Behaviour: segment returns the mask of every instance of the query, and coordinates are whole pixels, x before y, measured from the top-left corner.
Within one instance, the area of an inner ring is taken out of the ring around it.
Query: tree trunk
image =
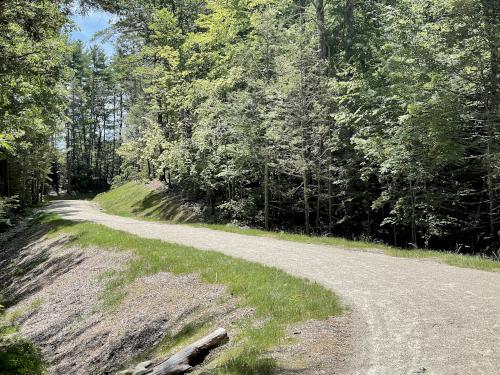
[[[414,189],[413,183],[410,179],[410,188],[411,210],[411,231],[412,245],[413,247],[417,247],[417,243],[416,224],[416,206],[415,208],[416,202],[415,192]]]
[[[317,177],[317,191],[316,212],[316,219],[315,224],[318,231],[320,230],[320,214],[321,202],[321,198],[322,178],[321,157],[323,150],[323,145],[321,140],[320,139],[319,153],[317,163],[317,169],[316,173]]]
[[[333,157],[330,143],[328,146],[328,226],[329,234],[332,234],[333,228],[333,198],[332,175]],[[331,122],[328,127],[328,140],[331,141]]]
[[[183,349],[164,361],[151,368],[143,366],[139,369],[143,374],[154,375],[175,375],[184,374],[193,370],[193,368],[202,363],[211,350],[224,344],[229,340],[226,330],[222,328],[220,328]]]
[[[498,29],[500,22],[500,3],[495,0],[483,0],[483,7],[485,14],[484,24],[489,45],[490,52],[489,73],[487,88],[488,94],[485,99],[487,135],[486,155],[485,155],[489,204],[489,224],[491,237],[498,242],[498,237],[496,221],[496,212],[497,208],[496,197],[496,183],[495,179],[496,173],[494,169],[494,155],[496,154],[498,146],[495,140],[498,130],[498,125],[499,117],[498,108],[500,104],[499,93],[499,67],[500,63],[499,58],[500,39]]]
[[[265,229],[269,231],[269,164],[267,154],[266,152],[266,157],[264,169],[264,213]]]
[[[115,169],[116,158],[116,94],[117,93],[113,92],[113,136],[112,149],[113,147],[112,156],[111,176],[112,180],[115,176],[116,167]]]
[[[66,146],[66,167],[67,189],[67,193],[71,193],[72,192],[71,181],[72,169],[71,160],[71,155],[70,146],[71,148],[70,129],[69,124],[67,125]]]
[[[120,93],[119,105],[120,107],[120,113],[119,132],[119,146],[121,146],[123,142],[123,93]],[[121,156],[119,156],[118,161],[119,166],[118,170],[118,174],[122,173],[121,172],[121,167],[122,161]]]
[[[319,43],[320,59],[326,60],[327,56],[326,30],[325,25],[325,13],[324,4],[323,0],[317,0],[315,6],[316,4],[316,17],[318,26],[319,36]]]
[[[352,49],[354,34],[354,0],[346,0],[346,3],[344,16],[345,30],[344,43],[344,47],[346,54],[346,58],[348,61],[351,57],[353,52]]]
[[[492,159],[492,155],[491,151],[492,145],[491,135],[489,134],[487,145],[486,156],[487,183],[489,203],[489,208],[488,212],[489,220],[490,235],[493,239],[497,239],[495,220],[496,194],[495,193],[495,184],[493,174]]]
[[[303,182],[304,188],[303,190],[304,208],[305,230],[307,235],[310,235],[310,216],[309,195],[309,183],[308,178],[309,180],[307,165],[305,165],[303,169]]]
[[[147,162],[148,178],[150,180],[152,180],[152,171],[150,159],[148,157]]]

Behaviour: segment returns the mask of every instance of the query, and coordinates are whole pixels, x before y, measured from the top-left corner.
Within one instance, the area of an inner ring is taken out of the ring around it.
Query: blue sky
[[[101,46],[110,58],[114,51],[114,49],[112,41],[104,41],[100,39],[92,41],[95,33],[109,27],[109,21],[113,19],[113,15],[103,11],[93,10],[85,15],[75,15],[71,17],[76,24],[78,28],[71,33],[71,40],[82,40],[88,46],[96,44]]]

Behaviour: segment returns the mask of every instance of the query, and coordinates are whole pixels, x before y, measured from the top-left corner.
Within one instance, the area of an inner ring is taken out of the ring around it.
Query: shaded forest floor
[[[335,295],[318,285],[288,275],[278,270],[217,254],[153,240],[145,240],[91,223],[73,223],[50,215],[40,217],[36,223],[9,237],[2,245],[0,285],[10,304],[5,318],[19,327],[22,335],[39,346],[51,374],[111,374],[140,360],[164,357],[218,326],[226,327],[231,337],[230,344],[212,353],[205,366],[198,369],[199,373],[223,374],[230,373],[252,374],[295,373],[316,374],[327,372],[334,368],[341,372],[349,352],[350,314],[335,318],[342,310]]]
[[[482,256],[473,256],[441,251],[422,249],[405,249],[388,246],[382,244],[363,241],[355,241],[337,237],[325,236],[309,236],[301,234],[289,233],[281,231],[277,232],[226,224],[211,224],[205,223],[200,205],[184,201],[179,194],[170,194],[164,190],[161,183],[157,182],[146,185],[138,182],[130,182],[97,196],[94,200],[108,213],[121,216],[138,218],[146,220],[185,224],[233,233],[264,237],[303,243],[326,245],[366,251],[379,251],[391,256],[412,258],[431,259],[455,266],[491,271],[500,271],[500,261]]]

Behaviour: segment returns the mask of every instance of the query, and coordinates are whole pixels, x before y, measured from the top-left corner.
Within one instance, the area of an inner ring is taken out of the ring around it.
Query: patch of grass
[[[259,352],[251,349],[250,350],[246,349],[241,351],[239,354],[230,358],[223,364],[210,371],[210,374],[227,374],[250,375],[270,375],[275,373],[278,366],[277,362],[275,359],[267,357],[262,357]]]
[[[486,271],[495,272],[500,270],[500,262],[485,257],[465,255],[441,251],[426,250],[420,249],[412,249],[388,248],[383,251],[388,255],[399,257],[411,258],[432,259],[443,262],[452,266],[476,269]]]
[[[11,374],[40,375],[45,373],[45,366],[38,349],[34,344],[22,338],[18,331],[18,327],[13,323],[16,318],[14,315],[6,316],[3,311],[3,306],[0,305],[0,374]]]
[[[110,280],[102,297],[107,307],[113,308],[123,300],[125,287],[140,277],[165,272],[176,274],[199,273],[205,282],[223,284],[227,286],[230,293],[239,298],[243,306],[252,306],[255,311],[254,318],[266,322],[262,327],[256,328],[250,323],[243,324],[238,341],[238,354],[241,358],[230,366],[229,362],[221,364],[218,368],[219,373],[233,373],[236,366],[256,370],[239,372],[243,374],[265,373],[256,368],[272,362],[262,360],[262,353],[267,349],[280,343],[284,335],[284,329],[287,325],[311,319],[322,319],[342,313],[342,308],[336,295],[319,284],[292,276],[280,270],[255,263],[230,257],[214,251],[204,251],[193,248],[151,239],[144,239],[128,233],[114,230],[92,223],[75,223],[63,220],[52,215],[39,219],[39,223],[52,226],[49,236],[71,234],[70,244],[86,247],[93,246],[129,251],[136,254],[129,262],[125,271],[114,275]],[[178,337],[167,339],[163,346],[169,348],[190,333],[186,332]]]
[[[500,271],[500,262],[485,257],[464,255],[440,251],[435,251],[419,249],[401,249],[379,244],[361,241],[355,241],[337,237],[313,236],[283,232],[277,232],[254,229],[241,228],[233,225],[197,223],[189,223],[193,226],[252,236],[265,237],[294,242],[332,246],[360,250],[379,250],[391,256],[410,258],[427,258],[446,263],[453,266],[477,269],[487,271]],[[172,223],[178,223],[175,217],[171,215],[168,206],[174,204],[175,199],[167,197],[138,182],[130,182],[122,186],[100,195],[95,199],[108,213],[121,216],[132,217],[155,221],[166,221]],[[167,211],[163,212],[166,206]]]
[[[288,241],[311,244],[327,245],[362,250],[368,250],[379,249],[377,250],[389,249],[389,247],[384,245],[361,241],[354,241],[338,237],[316,236],[311,236],[300,234],[285,232],[268,231],[254,228],[243,228],[227,224],[216,224],[196,223],[191,225],[196,227],[205,228],[222,231],[233,233],[261,237],[265,237]]]
[[[37,309],[42,305],[44,301],[43,298],[39,297],[35,299],[34,299],[28,308],[32,311],[36,310]]]
[[[44,303],[43,298],[40,297],[33,300],[30,305],[23,309],[17,308],[2,312],[0,310],[0,320],[5,324],[9,326],[14,327],[17,325],[17,321],[21,318],[31,313],[40,307]],[[2,309],[2,305],[0,305],[0,309]]]
[[[53,228],[55,223],[57,222],[59,218],[58,215],[52,213],[40,212],[29,222],[30,227],[31,226],[40,226],[50,224],[51,228]]]
[[[2,319],[4,323],[8,326],[14,327],[16,325],[16,321],[18,321],[26,312],[19,309],[13,309],[3,314]]]
[[[193,214],[182,209],[180,203],[179,197],[167,195],[152,189],[141,183],[137,182],[129,182],[104,193],[100,194],[95,197],[94,201],[98,202],[105,211],[116,215],[128,217],[139,217],[143,219],[170,221],[184,223],[193,221]]]

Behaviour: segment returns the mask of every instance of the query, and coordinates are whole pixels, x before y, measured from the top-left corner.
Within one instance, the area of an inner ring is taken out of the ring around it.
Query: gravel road
[[[352,310],[355,346],[349,374],[406,374],[419,373],[444,375],[451,374],[500,374],[500,274],[454,267],[432,261],[391,257],[377,252],[364,252],[319,245],[296,243],[266,238],[249,236],[187,226],[148,222],[110,215],[101,212],[95,204],[85,201],[54,201],[48,209],[66,219],[92,221],[114,229],[126,231],[145,238],[152,238],[187,245],[206,250],[216,250],[229,255],[277,267],[294,275],[314,280],[337,293]]]

